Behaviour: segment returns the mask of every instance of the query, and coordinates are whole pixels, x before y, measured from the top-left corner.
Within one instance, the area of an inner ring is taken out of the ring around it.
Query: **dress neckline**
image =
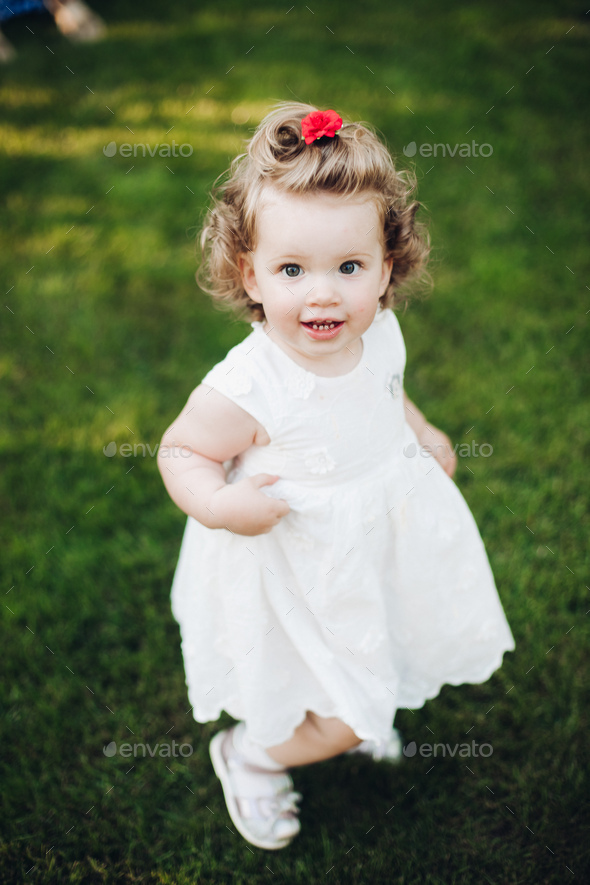
[[[349,379],[362,368],[366,354],[366,342],[365,337],[375,323],[383,313],[383,309],[381,307],[377,312],[371,324],[360,337],[363,347],[360,359],[354,368],[350,371],[344,374],[333,376],[327,376],[319,375],[303,367],[294,360],[275,342],[263,331],[263,321],[252,321],[251,325],[255,331],[261,333],[265,339],[269,341],[273,348],[281,354],[287,362],[300,371],[311,375],[316,379],[329,382],[336,381],[343,379]]]

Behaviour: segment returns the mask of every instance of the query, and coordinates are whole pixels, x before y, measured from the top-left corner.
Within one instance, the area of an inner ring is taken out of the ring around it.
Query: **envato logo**
[[[456,144],[452,147],[448,144],[441,144],[423,143],[418,147],[414,140],[403,148],[404,155],[408,157],[414,157],[417,152],[423,157],[437,157],[439,154],[444,157],[449,156],[454,157],[457,152],[460,157],[479,157],[489,158],[493,153],[493,148],[489,143],[478,144],[473,141],[470,143]]]
[[[413,757],[418,753],[423,757],[449,756],[454,757],[456,754],[461,757],[475,757],[480,756],[486,758],[492,755],[493,751],[493,746],[489,743],[478,744],[474,741],[462,744],[456,744],[451,747],[449,744],[435,743],[437,744],[423,743],[418,746],[414,740],[403,747],[403,754],[407,757]],[[437,748],[441,748],[441,752],[437,752]]]
[[[179,446],[160,446],[157,443],[153,449],[149,444],[139,443],[132,444],[126,443],[117,446],[116,441],[112,441],[102,449],[105,456],[110,458],[118,454],[124,457],[136,456],[140,453],[142,457],[146,457],[146,448],[148,456],[153,457],[159,452],[162,457],[177,457],[190,458],[193,453],[191,449],[187,445]]]
[[[146,747],[149,755],[153,758],[156,754],[162,757],[179,757],[177,756],[188,757],[193,754],[193,746],[187,743],[179,744],[173,740],[172,744],[166,743],[160,744],[156,744],[153,750],[150,744],[145,744],[141,743],[137,744],[123,743],[119,745],[114,741],[103,747],[103,754],[109,758],[114,757],[117,753],[124,757],[128,757],[132,756],[136,758],[140,753],[140,747],[142,751],[141,756],[146,757]]]
[[[182,157],[186,158],[191,156],[193,152],[193,148],[189,143],[184,143],[179,145],[173,140],[172,145],[158,143],[152,148],[151,144],[137,143],[133,144],[127,143],[120,144],[118,148],[116,142],[112,141],[103,148],[103,152],[106,157],[113,157],[117,152],[124,157],[137,157],[137,152],[140,148],[143,152],[141,156],[146,157],[146,149],[149,156],[153,157],[157,154],[162,157]],[[179,153],[175,153],[178,146]]]
[[[414,443],[410,443],[403,449],[403,453],[406,457],[410,458],[414,457],[419,452],[422,457],[436,456],[436,451],[441,450],[446,453],[452,453],[462,457],[490,457],[493,453],[493,447],[488,443],[478,444],[473,440],[469,443],[457,444],[452,448],[445,444],[429,444],[419,447]]]

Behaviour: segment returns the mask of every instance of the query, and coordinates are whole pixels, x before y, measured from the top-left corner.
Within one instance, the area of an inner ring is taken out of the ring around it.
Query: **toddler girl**
[[[430,425],[404,394],[405,345],[393,307],[402,301],[402,283],[424,272],[429,238],[415,219],[418,202],[409,202],[413,177],[396,169],[387,149],[369,126],[305,104],[280,102],[261,122],[223,184],[217,185],[201,237],[204,259],[197,279],[219,304],[248,317],[253,330],[207,373],[162,439],[158,463],[168,493],[188,517],[172,588],[172,609],[180,628],[189,699],[198,723],[219,719],[222,709],[240,722],[214,736],[209,751],[235,827],[250,843],[269,850],[286,846],[299,831],[298,799],[288,770],[360,748],[372,752],[392,739],[396,709],[417,708],[438,694],[443,684],[480,683],[488,679],[514,644],[477,526],[452,477],[456,465],[448,436]]]

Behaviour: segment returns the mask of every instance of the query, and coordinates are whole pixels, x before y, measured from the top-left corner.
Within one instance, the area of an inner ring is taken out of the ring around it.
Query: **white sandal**
[[[293,790],[293,781],[286,771],[271,771],[251,764],[237,752],[233,744],[234,726],[216,734],[210,742],[209,751],[214,770],[221,783],[229,814],[235,826],[245,839],[258,847],[271,850],[285,848],[300,831],[300,823],[297,817],[299,810],[295,803],[303,798],[301,794]],[[250,789],[255,795],[244,795],[244,782],[249,782]]]
[[[392,727],[392,732],[388,739],[378,741],[368,740],[364,740],[358,745],[345,752],[351,755],[357,753],[371,756],[376,761],[384,761],[392,763],[397,763],[402,759],[403,751],[403,744],[400,732],[396,729]]]

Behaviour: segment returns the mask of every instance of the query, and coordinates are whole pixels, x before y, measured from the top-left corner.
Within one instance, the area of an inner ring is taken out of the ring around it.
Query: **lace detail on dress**
[[[385,515],[381,512],[382,498],[375,492],[371,492],[362,503],[362,523],[366,534],[374,527],[377,516]]]
[[[297,549],[304,551],[311,551],[315,546],[312,538],[307,534],[301,533],[292,527],[288,527],[287,531]]]
[[[311,454],[305,461],[305,466],[309,468],[310,472],[314,474],[324,474],[331,470],[335,467],[335,463],[329,454],[327,447],[324,446]]]
[[[359,653],[365,654],[369,654],[375,651],[384,644],[387,638],[386,634],[375,625],[373,625],[366,631],[361,640],[357,643],[356,647]]]
[[[286,387],[291,396],[300,399],[307,399],[316,386],[315,380],[313,374],[308,372],[302,368],[297,369],[293,368],[288,374],[285,380]]]

